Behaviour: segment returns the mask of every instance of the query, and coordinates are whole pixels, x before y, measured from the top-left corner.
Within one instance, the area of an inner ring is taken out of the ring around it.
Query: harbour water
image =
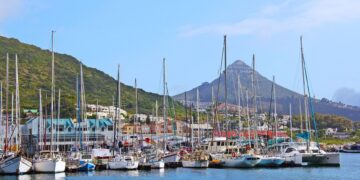
[[[89,172],[87,173],[83,172],[69,173],[45,174],[29,174],[17,176],[0,176],[0,179],[4,179],[8,180],[15,179],[19,179],[23,180],[34,179],[46,180],[55,179],[83,180],[90,179],[102,180],[121,179],[184,179],[188,180],[195,179],[248,179],[274,179],[278,180],[283,179],[328,179],[326,180],[335,179],[360,179],[359,171],[360,169],[360,154],[342,154],[341,155],[341,167],[304,167],[282,168],[265,168],[243,169],[217,169],[213,168],[201,169],[188,169],[184,168],[155,170],[147,171],[136,170],[132,171],[114,171],[110,170]]]

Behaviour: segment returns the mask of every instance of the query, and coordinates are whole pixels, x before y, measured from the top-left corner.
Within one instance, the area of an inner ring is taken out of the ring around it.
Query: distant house
[[[346,139],[350,137],[350,133],[344,132],[337,132],[332,135],[334,138],[342,139]]]
[[[337,133],[337,128],[327,128],[325,131],[325,135],[335,135],[333,134]]]

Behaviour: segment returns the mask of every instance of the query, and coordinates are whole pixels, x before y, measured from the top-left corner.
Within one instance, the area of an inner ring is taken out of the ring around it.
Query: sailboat
[[[192,144],[192,150],[193,152],[190,154],[185,154],[183,158],[182,163],[183,167],[188,168],[207,168],[209,165],[209,155],[206,151],[202,150],[195,150],[194,152],[193,142],[193,137],[191,138]],[[197,112],[197,121],[198,125],[200,124],[199,111],[199,90],[197,89]],[[198,141],[200,138],[200,133],[198,128],[197,132],[198,130]],[[191,132],[193,128],[191,125]]]
[[[180,163],[180,158],[181,158],[178,152],[171,152],[167,151],[167,139],[166,135],[168,131],[167,120],[167,108],[166,97],[167,99],[166,90],[166,78],[165,57],[163,60],[163,118],[164,122],[163,131],[163,150],[164,154],[162,158],[165,164],[173,165],[178,163],[179,161]]]
[[[84,171],[90,171],[95,170],[95,165],[93,162],[92,158],[92,154],[87,150],[88,146],[84,147],[82,139],[83,138],[80,138],[80,149],[76,148],[78,147],[73,147],[71,150],[70,155],[67,161],[67,168],[71,170]],[[82,65],[80,62],[80,81],[77,81],[77,116],[78,120],[77,121],[80,127],[82,122],[86,125],[84,126],[87,127],[87,121],[85,113],[84,113],[86,109],[85,110],[86,105],[85,100],[85,94],[84,85],[83,74]],[[80,136],[81,137],[83,137],[83,128],[81,128],[81,132],[79,132]]]
[[[308,165],[329,166],[340,166],[340,153],[328,153],[322,150],[319,145],[315,119],[315,113],[313,107],[313,100],[311,96],[309,88],[308,77],[305,60],[304,56],[303,49],[302,37],[300,37],[301,53],[302,72],[303,86],[304,97],[305,115],[306,129],[305,136],[306,143],[301,143],[291,142],[291,147],[296,148],[302,155],[302,161]],[[311,142],[311,136],[310,129],[311,119],[313,122],[313,127],[315,131],[315,138],[316,142]],[[309,116],[312,118],[308,119],[308,117]]]
[[[51,134],[50,143],[50,150],[46,151],[40,151],[38,155],[34,157],[33,161],[34,171],[37,172],[41,172],[54,173],[63,172],[65,171],[66,163],[58,150],[53,150],[53,136],[54,128],[53,121],[54,117],[55,87],[55,81],[54,60],[54,50],[53,46],[54,34],[55,31],[52,31],[52,74],[51,101],[51,115],[50,130]],[[44,131],[46,131],[46,129],[44,126]],[[40,104],[41,102],[41,97],[40,99]]]
[[[15,61],[15,115],[16,126],[11,130],[13,131],[8,141],[7,133],[6,134],[4,153],[0,161],[0,173],[9,174],[21,174],[26,173],[30,171],[32,167],[32,163],[22,154],[21,148],[20,115],[20,98],[19,93],[18,70],[18,61],[17,56],[16,54]],[[15,152],[7,152],[7,143],[12,140],[12,135],[13,137],[15,131],[17,132],[16,135],[17,142],[15,150]],[[8,94],[9,81],[8,80],[8,64],[9,60],[7,54],[6,79],[6,85],[7,83],[6,93]],[[8,128],[8,116],[7,101],[6,103],[6,124],[6,128]],[[7,96],[5,100],[8,100]],[[12,109],[12,115],[13,113],[13,107]],[[11,117],[14,118],[14,116]]]
[[[118,131],[118,123],[120,123],[121,115],[120,116],[121,100],[121,94],[120,73],[120,65],[118,65],[117,89],[116,96],[115,117],[114,122],[113,151],[113,156],[108,163],[109,169],[116,170],[133,170],[137,169],[139,165],[139,161],[133,156],[129,155],[128,156],[122,155],[121,150],[122,149],[119,149],[119,153],[115,154],[117,143],[119,139]],[[135,123],[135,118],[134,121]]]
[[[277,155],[268,153],[268,154],[262,156],[261,160],[258,165],[258,166],[263,167],[276,167],[280,166],[285,163],[285,158]],[[277,129],[278,125],[277,120],[276,100],[275,85],[275,77],[273,77],[273,82],[272,89],[274,101],[274,111],[273,115],[275,122],[275,143],[277,140]]]

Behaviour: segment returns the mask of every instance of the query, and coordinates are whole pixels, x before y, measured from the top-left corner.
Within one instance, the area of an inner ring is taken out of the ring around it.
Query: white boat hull
[[[234,168],[251,168],[256,166],[261,160],[262,159],[256,156],[243,156],[241,157],[234,158],[222,160],[222,165],[223,167]]]
[[[340,164],[340,154],[338,153],[324,153],[326,154],[318,153],[303,153],[302,156],[302,161],[308,165],[321,166],[339,166]]]
[[[166,166],[165,165],[164,161],[158,161],[154,162],[149,163],[151,164],[151,168],[154,169],[162,169]]]
[[[189,160],[183,160],[182,162],[182,166],[185,168],[207,168],[209,165],[209,161],[207,160],[193,160],[195,161]]]
[[[277,157],[262,157],[260,161],[257,166],[264,167],[278,167],[285,163],[285,158]]]
[[[60,160],[56,159],[38,159],[40,160],[35,160],[33,164],[35,173],[36,172],[45,173],[53,173],[64,172],[65,170],[66,165],[65,161]]]
[[[0,172],[6,174],[22,174],[26,173],[30,171],[32,167],[32,163],[26,159],[20,156],[15,156],[17,157],[11,157],[1,162],[0,163]]]
[[[174,154],[165,155],[163,158],[164,163],[170,163],[179,162],[181,157],[180,156],[178,153],[172,153]]]
[[[114,170],[134,170],[138,168],[139,162],[137,161],[109,161],[109,169]]]

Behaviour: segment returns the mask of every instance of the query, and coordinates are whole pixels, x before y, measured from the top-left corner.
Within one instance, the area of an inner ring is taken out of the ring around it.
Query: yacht
[[[34,170],[35,172],[48,173],[54,173],[63,172],[65,171],[66,163],[62,158],[62,156],[57,152],[45,151],[41,151],[37,157],[36,156],[33,162]]]
[[[132,156],[124,156],[117,154],[119,155],[117,155],[109,161],[109,169],[116,170],[135,170],[137,169],[139,165],[139,161],[138,161]]]

